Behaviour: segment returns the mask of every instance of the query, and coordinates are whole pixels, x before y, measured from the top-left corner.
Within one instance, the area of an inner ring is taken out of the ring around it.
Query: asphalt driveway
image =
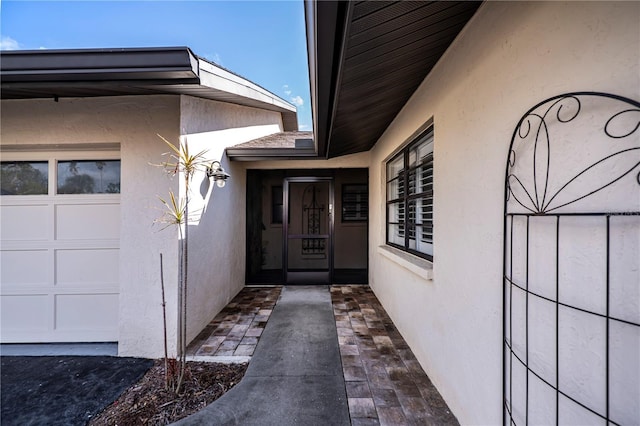
[[[139,380],[153,364],[153,360],[102,356],[2,356],[1,361],[0,401],[1,405],[0,423],[4,426],[15,425],[84,425],[92,417],[116,399],[128,387]]]

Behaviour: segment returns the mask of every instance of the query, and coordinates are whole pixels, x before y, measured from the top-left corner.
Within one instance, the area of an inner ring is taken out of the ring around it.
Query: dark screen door
[[[333,197],[333,182],[331,178],[286,178],[284,184],[284,195],[285,201],[283,227],[284,241],[283,254],[286,284],[327,284],[331,281],[333,262]]]

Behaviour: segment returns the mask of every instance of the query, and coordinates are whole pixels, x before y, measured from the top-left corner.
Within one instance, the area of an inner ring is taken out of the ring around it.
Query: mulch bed
[[[89,426],[108,425],[166,425],[176,421],[200,410],[221,396],[239,382],[246,370],[248,364],[227,364],[196,362],[187,362],[187,372],[180,396],[165,389],[164,360],[158,360],[152,368],[144,375],[142,379],[127,390],[112,404],[96,416],[89,422]]]

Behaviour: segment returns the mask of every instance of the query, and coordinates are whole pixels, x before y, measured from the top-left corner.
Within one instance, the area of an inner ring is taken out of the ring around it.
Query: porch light
[[[209,167],[207,167],[206,172],[207,177],[213,178],[217,186],[221,188],[225,186],[226,180],[231,176],[225,172],[221,165],[219,161],[213,161]]]

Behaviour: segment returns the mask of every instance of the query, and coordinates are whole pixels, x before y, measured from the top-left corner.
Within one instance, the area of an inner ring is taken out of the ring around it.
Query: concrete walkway
[[[180,421],[178,425],[350,425],[350,419],[337,335],[330,294],[326,286],[307,287],[285,287],[268,321],[251,359],[248,369],[241,382],[219,399],[199,412]]]

